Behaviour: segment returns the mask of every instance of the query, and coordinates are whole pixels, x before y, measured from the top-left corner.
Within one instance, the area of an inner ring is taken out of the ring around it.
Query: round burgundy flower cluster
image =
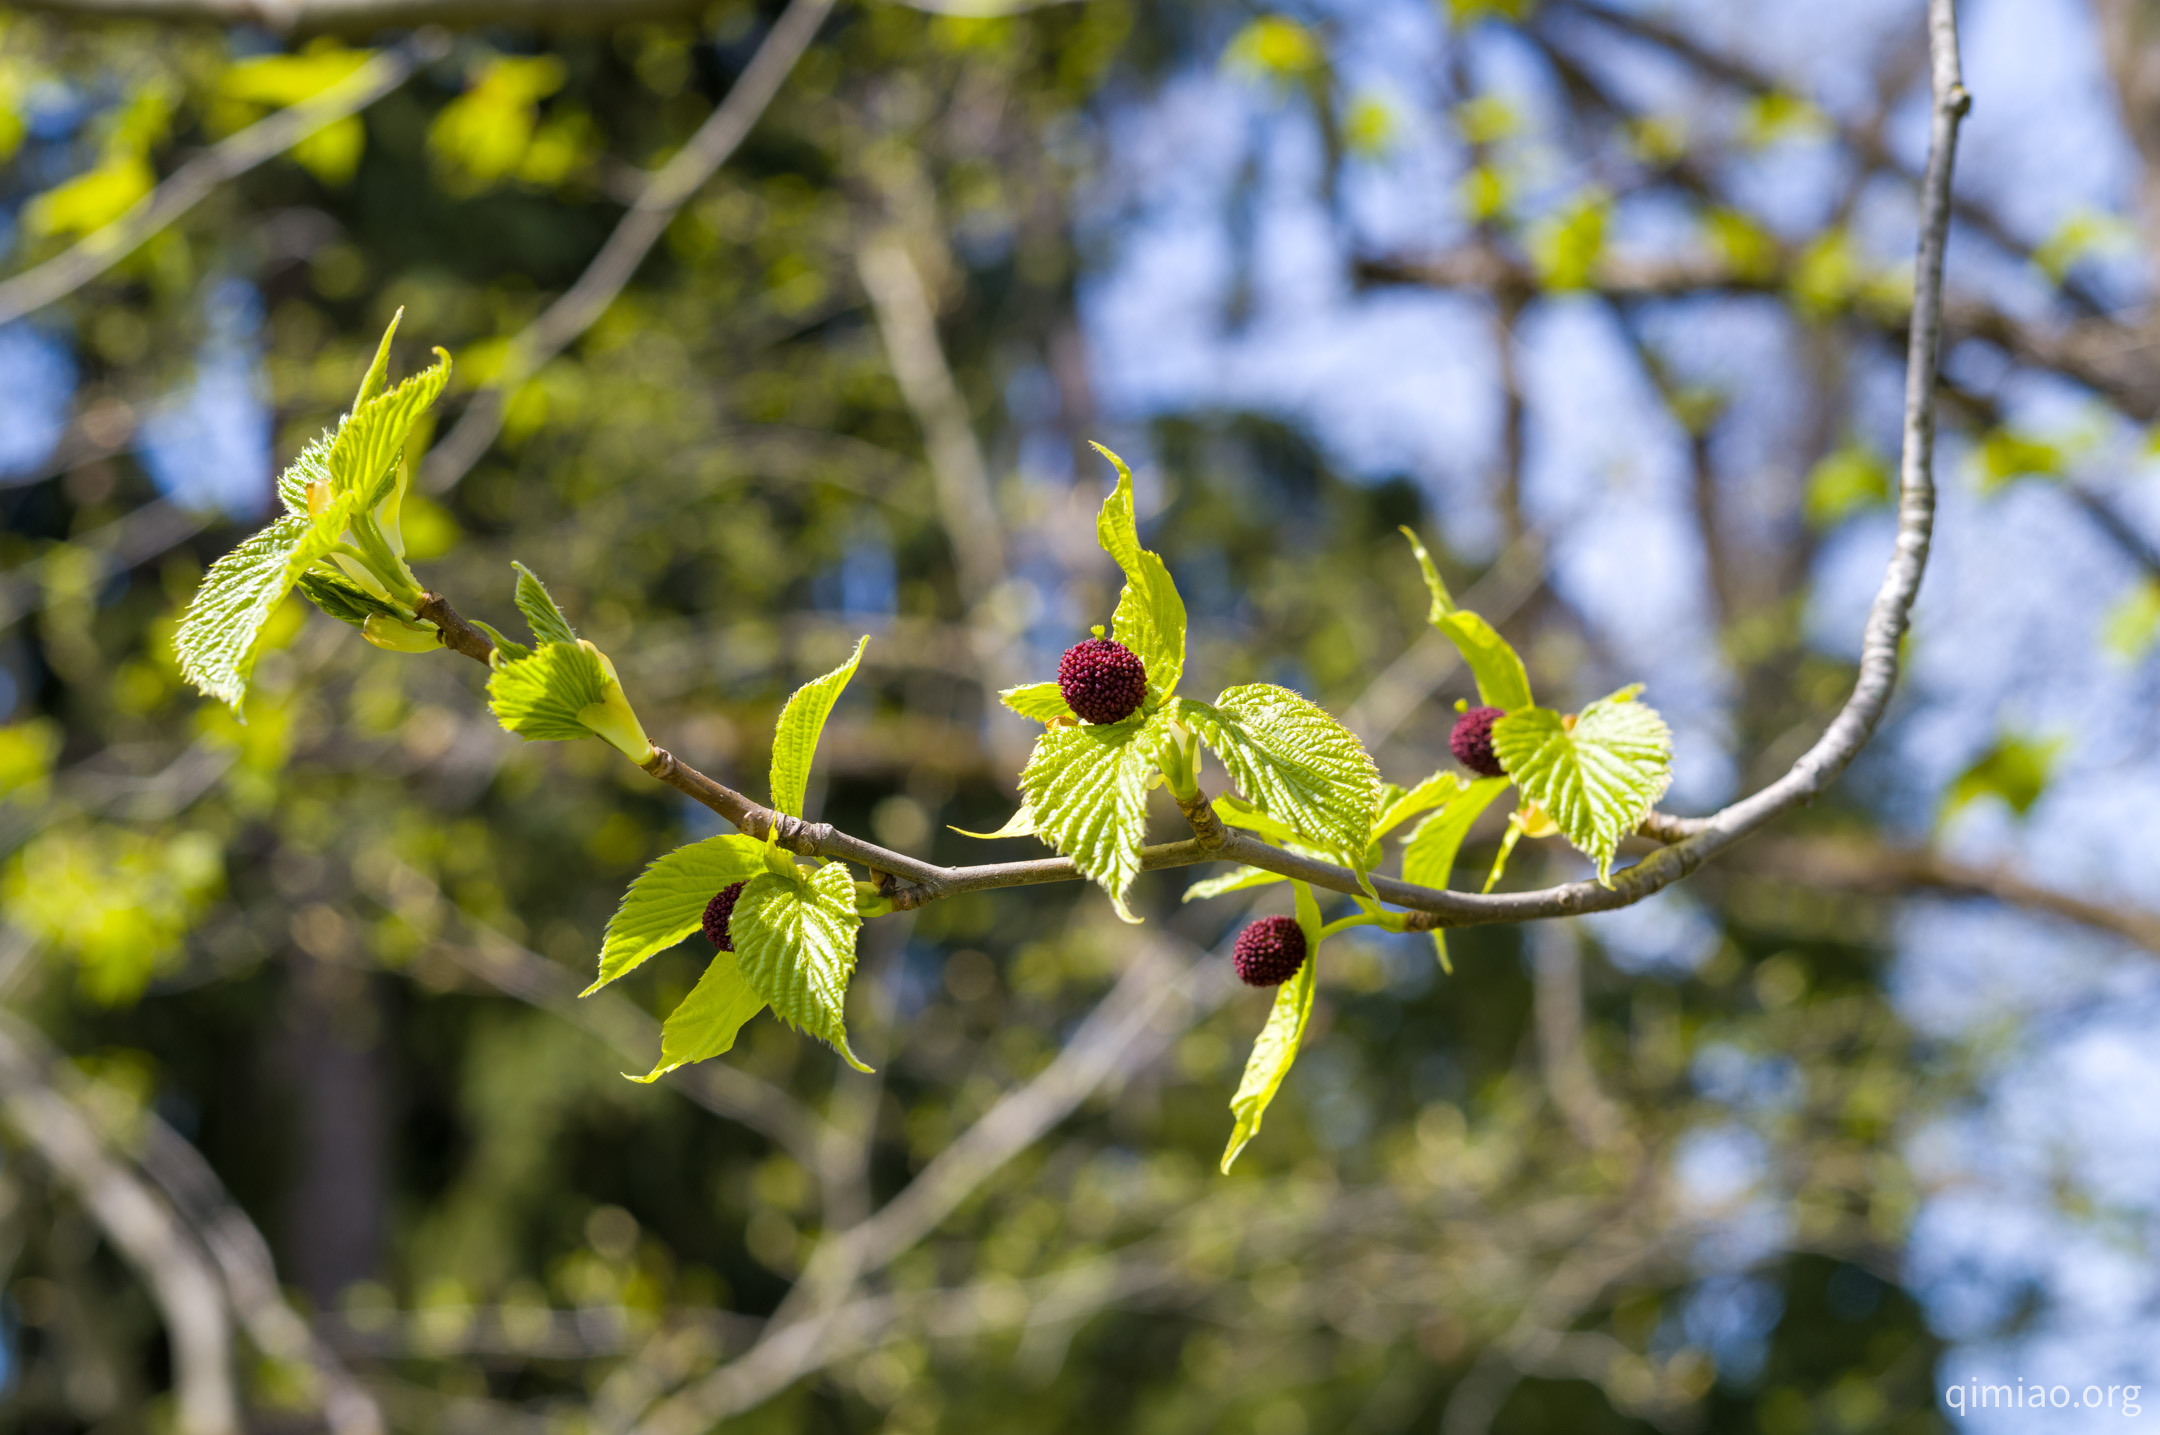
[[[704,934],[720,951],[731,952],[735,950],[729,930],[729,922],[745,884],[738,882],[721,889],[711,900],[704,911],[702,929]]]
[[[1483,777],[1503,777],[1506,773],[1494,750],[1492,734],[1494,723],[1506,713],[1498,707],[1477,707],[1465,711],[1457,720],[1451,732],[1449,743],[1451,752],[1464,767]]]
[[[1067,649],[1059,664],[1058,681],[1063,698],[1076,714],[1090,723],[1103,724],[1119,722],[1139,710],[1146,693],[1146,671],[1141,659],[1117,641],[1093,637]]]
[[[1250,986],[1263,987],[1278,985],[1296,975],[1306,960],[1308,950],[1305,932],[1295,919],[1285,916],[1270,916],[1251,923],[1238,935],[1233,948],[1233,964],[1240,979]]]

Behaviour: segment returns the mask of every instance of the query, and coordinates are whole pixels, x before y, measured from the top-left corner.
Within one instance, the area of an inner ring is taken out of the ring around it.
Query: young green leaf
[[[1455,645],[1472,673],[1484,704],[1511,711],[1530,706],[1533,701],[1525,667],[1516,653],[1482,616],[1456,606],[1427,551],[1415,532],[1405,526],[1401,530],[1411,544],[1432,599],[1427,620]]]
[[[1213,799],[1212,805],[1218,816],[1227,825],[1246,830],[1279,843],[1293,842],[1299,835],[1296,830],[1235,794],[1224,794]]]
[[[1510,858],[1527,829],[1519,811],[1510,815],[1494,860],[1480,891],[1486,894],[1491,893],[1503,876]]]
[[[608,680],[596,649],[582,642],[548,643],[526,657],[497,664],[488,682],[490,705],[504,728],[528,740],[555,741],[574,740],[595,735],[581,714],[606,700]]]
[[[255,534],[212,564],[178,628],[174,640],[182,675],[199,690],[239,711],[253,666],[262,627],[305,570],[325,554],[336,540],[336,529],[325,530],[321,521],[288,515]]]
[[[1058,719],[1078,722],[1077,716],[1065,699],[1057,681],[1048,681],[1004,690],[999,695],[1001,702],[1016,714],[1032,720],[1046,722]]]
[[[328,615],[356,627],[364,625],[371,617],[394,614],[394,608],[342,575],[319,569],[311,569],[300,574],[296,585],[303,596]]]
[[[387,373],[392,343],[404,311],[401,305],[393,315],[380,341],[370,366],[364,374],[351,409],[356,411],[383,391],[387,380]]]
[[[1191,902],[1287,880],[1278,874],[1253,867],[1239,866],[1226,873],[1192,883],[1182,895],[1181,902]]]
[[[439,364],[388,392],[367,397],[330,432],[309,445],[279,477],[277,489],[287,514],[212,565],[175,638],[183,674],[203,692],[240,709],[263,622],[304,574],[322,575],[325,582],[309,582],[310,596],[348,622],[406,618],[387,601],[389,593],[418,597],[408,569],[386,549],[372,525],[370,511],[396,481],[396,457],[413,422],[437,398],[448,377],[449,357],[438,350]],[[361,392],[379,386],[389,342],[387,334]],[[340,549],[348,528],[357,536],[365,562]],[[349,589],[374,600],[364,613]],[[325,559],[344,571],[345,580],[336,580]]]
[[[848,1048],[844,1026],[844,1000],[856,958],[856,936],[861,922],[855,906],[854,884],[844,864],[831,862],[800,881],[768,872],[749,879],[738,901],[729,927],[742,973],[784,1021],[831,1044],[857,1071],[870,1071]]]
[[[387,651],[410,653],[432,653],[441,646],[441,631],[431,622],[406,620],[388,611],[370,614],[362,623],[363,636],[372,645]]]
[[[450,356],[438,347],[434,365],[357,406],[336,431],[328,457],[334,495],[359,494],[363,510],[371,509],[388,495],[396,481],[406,439],[416,421],[436,401],[447,384],[451,365]]]
[[[1410,818],[1452,800],[1469,781],[1451,770],[1442,769],[1407,791],[1388,785],[1383,788],[1380,815],[1374,823],[1373,838],[1379,839]]]
[[[513,567],[518,574],[514,597],[515,604],[525,617],[534,635],[536,645],[575,644],[577,635],[541,581],[520,562],[513,561]]]
[[[278,497],[289,515],[310,517],[310,491],[317,491],[327,496],[330,486],[329,456],[335,437],[335,428],[324,432],[308,443],[288,467],[281,472],[277,480]]]
[[[984,840],[1034,836],[1038,835],[1033,815],[1024,801],[1011,817],[997,831],[985,833],[953,827],[949,829],[961,835]]]
[[[1511,713],[1494,724],[1494,752],[1526,798],[1544,811],[1574,846],[1596,861],[1599,881],[1609,884],[1612,859],[1620,840],[1638,827],[1670,784],[1671,738],[1669,728],[1654,710],[1634,700],[1640,685],[1622,690],[1585,708],[1571,723],[1554,711],[1535,707]]]
[[[1039,738],[1021,779],[1024,796],[1038,832],[1108,893],[1120,918],[1138,922],[1125,905],[1124,896],[1139,868],[1145,833],[1146,798],[1155,758],[1160,713],[1154,719],[1130,718],[1117,723],[1050,728]]]
[[[1485,778],[1470,782],[1419,824],[1406,841],[1402,878],[1409,883],[1441,889],[1448,887],[1456,856],[1469,829],[1489,805],[1508,785],[1507,778]]]
[[[468,619],[470,623],[486,635],[493,645],[494,651],[490,659],[491,666],[499,666],[504,662],[529,657],[533,649],[508,638],[482,619]]]
[[[1449,885],[1457,854],[1470,827],[1496,797],[1508,787],[1508,778],[1484,778],[1466,783],[1420,823],[1407,840],[1403,865],[1403,880],[1414,884],[1443,889]],[[1444,929],[1435,928],[1430,932],[1442,969],[1451,971]]]
[[[1456,606],[1429,553],[1416,532],[1405,524],[1398,527],[1411,545],[1430,596],[1428,621],[1438,628],[1446,616],[1456,610]]]
[[[1187,618],[1184,604],[1159,556],[1141,547],[1138,534],[1131,472],[1121,458],[1097,442],[1091,445],[1113,464],[1119,475],[1118,485],[1104,503],[1098,517],[1098,538],[1103,549],[1117,562],[1127,579],[1112,619],[1113,638],[1140,657],[1146,670],[1148,693],[1160,703],[1174,694],[1184,665]]]
[[[1180,698],[1176,710],[1180,720],[1213,750],[1246,798],[1305,838],[1355,861],[1368,847],[1380,782],[1376,767],[1357,739],[1322,709],[1292,691],[1266,684],[1252,684],[1225,690],[1213,705]]]
[[[673,850],[650,863],[632,883],[605,930],[596,981],[579,995],[590,995],[701,928],[705,908],[721,889],[764,872],[762,841],[750,836],[731,834],[712,837]]]
[[[784,707],[777,724],[770,765],[771,803],[777,810],[800,818],[806,798],[808,780],[817,744],[828,715],[860,663],[869,638],[867,634],[860,639],[852,656],[840,667],[796,690]]]
[[[1258,1133],[1265,1112],[1284,1081],[1297,1054],[1312,1011],[1321,926],[1317,905],[1305,883],[1294,883],[1298,923],[1303,928],[1307,944],[1307,959],[1290,981],[1279,986],[1270,1015],[1253,1048],[1231,1105],[1235,1125],[1221,1162],[1221,1170],[1226,1175],[1241,1152]]]
[[[736,953],[717,952],[694,988],[677,1006],[663,1024],[661,1055],[650,1073],[630,1079],[648,1084],[681,1066],[715,1057],[730,1051],[742,1026],[766,1007],[766,999],[742,972]]]
[[[1483,704],[1512,712],[1531,706],[1533,699],[1524,664],[1510,645],[1479,615],[1459,608],[1436,625],[1455,645],[1475,678]]]

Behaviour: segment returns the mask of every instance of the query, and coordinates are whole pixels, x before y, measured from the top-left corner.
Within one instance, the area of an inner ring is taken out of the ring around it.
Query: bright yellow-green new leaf
[[[1283,1083],[1298,1052],[1313,1007],[1321,923],[1317,906],[1307,885],[1294,882],[1298,921],[1306,936],[1307,958],[1296,974],[1279,988],[1266,1025],[1255,1043],[1231,1105],[1235,1125],[1220,1165],[1226,1175],[1243,1149],[1258,1134],[1265,1111]]]
[[[1133,717],[1117,723],[1050,728],[1039,738],[1020,782],[1038,833],[1107,892],[1123,920],[1138,922],[1124,903],[1125,894],[1138,871],[1144,842],[1148,780],[1154,769],[1161,714],[1152,719]]]
[[[1357,862],[1369,844],[1380,787],[1378,772],[1357,738],[1317,705],[1288,690],[1268,684],[1251,684],[1225,690],[1213,705],[1180,698],[1176,708],[1179,719],[1213,750],[1246,798],[1304,838]]]
[[[1427,550],[1414,531],[1405,526],[1400,529],[1412,546],[1431,598],[1428,621],[1453,642],[1471,671],[1484,703],[1508,711],[1530,706],[1533,700],[1525,667],[1517,654],[1482,616],[1456,606]]]
[[[766,1007],[766,999],[742,972],[736,953],[722,951],[716,953],[695,987],[670,1014],[663,1025],[661,1055],[650,1073],[630,1079],[649,1084],[677,1067],[723,1055],[731,1049],[742,1026]]]
[[[701,928],[705,908],[721,889],[764,872],[763,842],[743,834],[726,834],[683,846],[656,859],[635,879],[608,923],[600,955],[597,980],[580,995],[590,995]]]
[[[1143,660],[1149,695],[1159,703],[1175,693],[1185,659],[1187,613],[1161,557],[1139,546],[1131,471],[1120,457],[1100,444],[1092,445],[1113,464],[1120,477],[1116,488],[1105,501],[1097,519],[1100,546],[1116,561],[1127,578],[1113,617],[1112,636]]]
[[[1447,889],[1461,844],[1475,821],[1508,785],[1508,778],[1482,778],[1464,784],[1412,831],[1404,855],[1403,880],[1420,886]],[[1434,928],[1430,933],[1442,969],[1450,970],[1444,929]]]
[[[777,723],[770,767],[771,803],[777,811],[802,817],[810,771],[821,732],[830,711],[858,667],[869,639],[865,634],[852,655],[842,666],[796,690],[785,706]]]
[[[1059,719],[1079,721],[1064,697],[1059,684],[1053,680],[1002,690],[999,695],[1000,700],[1008,709],[1025,718],[1043,722]]]
[[[1656,711],[1636,701],[1639,684],[1593,703],[1572,721],[1551,710],[1533,707],[1513,712],[1496,722],[1493,731],[1494,753],[1526,798],[1541,809],[1576,848],[1596,861],[1599,881],[1609,883],[1612,858],[1621,839],[1640,825],[1670,783],[1671,734]]]
[[[870,1071],[849,1049],[844,1026],[844,1001],[856,958],[856,938],[860,925],[852,880],[845,865],[831,862],[802,879],[765,872],[747,881],[729,924],[740,970],[784,1022],[828,1042],[857,1071]]]

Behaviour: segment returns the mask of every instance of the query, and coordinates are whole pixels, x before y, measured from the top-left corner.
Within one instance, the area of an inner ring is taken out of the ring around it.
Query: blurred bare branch
[[[456,965],[499,991],[562,1018],[599,1038],[635,1067],[648,1067],[659,1053],[660,1025],[618,993],[605,991],[580,999],[580,983],[560,966],[465,913],[427,875],[400,863],[390,874],[395,891],[377,894],[394,908],[417,899],[430,905],[439,916],[453,919],[475,938],[471,943],[445,942],[440,948]],[[821,1169],[831,1134],[823,1120],[789,1094],[727,1062],[708,1061],[671,1071],[662,1080],[711,1112],[761,1132],[813,1171]]]
[[[182,1435],[238,1435],[241,1426],[234,1380],[230,1315],[218,1275],[185,1224],[151,1187],[108,1150],[93,1121],[59,1090],[46,1063],[36,1057],[21,1028],[12,1019],[0,1018],[0,1116],[79,1198],[120,1255],[139,1275],[162,1315],[170,1347],[178,1429]]]
[[[404,83],[416,70],[447,51],[447,38],[426,30],[398,46],[373,56],[345,79],[230,136],[183,165],[121,215],[54,258],[0,282],[0,325],[63,298],[122,260],[150,238],[179,219],[222,184],[283,153],[315,133],[360,110]]]
[[[1196,959],[1179,966],[1163,940],[1143,941],[1132,963],[1047,1068],[1002,1098],[870,1219],[821,1243],[794,1287],[752,1348],[644,1414],[633,1427],[643,1435],[692,1435],[764,1401],[827,1361],[826,1338],[858,1284],[919,1243],[1000,1168],[1062,1120],[1115,1074],[1142,1069],[1175,1037],[1222,1002],[1234,987],[1225,962]]]
[[[440,493],[455,485],[489,448],[501,429],[507,399],[521,384],[586,332],[607,310],[677,214],[750,133],[831,11],[834,0],[791,0],[723,100],[682,148],[645,180],[637,198],[576,282],[511,340],[500,370],[486,387],[472,394],[457,424],[428,454],[421,477],[427,490]]]

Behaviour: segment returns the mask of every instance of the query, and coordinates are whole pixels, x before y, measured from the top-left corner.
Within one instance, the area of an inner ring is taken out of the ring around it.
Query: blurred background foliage
[[[1860,5],[1838,82],[1817,84],[1704,5],[1654,13],[1566,4],[1048,4],[1009,16],[938,15],[881,0],[835,9],[752,131],[588,329],[528,373],[518,345],[772,33],[779,7],[738,0],[616,17],[594,4],[465,14],[407,82],[231,180],[52,304],[0,327],[0,833],[10,1148],[0,1171],[0,1419],[16,1430],[152,1431],[184,1426],[170,1316],[20,1100],[50,1088],[214,1267],[219,1185],[264,1234],[312,1342],[280,1346],[220,1265],[249,1429],[788,1430],[1911,1432],[1936,1429],[1945,1349],[2044,1325],[2045,1283],[1990,1325],[1928,1286],[1910,1240],[1948,1168],[1926,1143],[2028,1052],[2006,1010],[1951,1030],[1899,1005],[1914,893],[2069,951],[2115,990],[2143,993],[2135,877],[1997,868],[2067,760],[2047,707],[1907,702],[1897,745],[1773,838],[1624,921],[1462,932],[1444,976],[1423,937],[1348,936],[1328,949],[1313,1043],[1234,1177],[1215,1174],[1230,1092],[1267,1000],[1224,980],[1223,946],[1247,913],[1288,909],[1283,888],[1182,906],[1183,872],[1143,878],[1130,930],[1078,886],[971,895],[869,925],[849,1017],[874,1079],[761,1018],[724,1066],[631,1085],[705,957],[695,938],[616,991],[578,1004],[611,906],[638,867],[712,821],[596,744],[522,746],[494,726],[465,664],[379,652],[294,598],[279,616],[242,724],[180,686],[170,634],[203,569],[271,508],[271,471],[338,415],[394,309],[404,371],[440,343],[458,360],[446,419],[499,398],[500,434],[464,472],[434,469],[404,521],[422,575],[470,615],[505,622],[513,557],[537,570],[620,671],[657,741],[754,794],[779,703],[872,631],[865,668],[825,735],[811,815],[944,862],[1029,853],[952,834],[1003,823],[1029,733],[988,698],[1109,617],[1114,575],[1093,545],[1100,437],[1137,460],[1145,526],[1192,608],[1196,682],[1283,681],[1347,716],[1398,782],[1435,770],[1465,680],[1434,639],[1398,524],[1424,531],[1456,586],[1525,651],[1539,691],[1578,699],[1645,676],[1682,731],[1680,810],[1701,810],[1783,769],[1844,697],[1858,620],[1817,621],[1891,500],[1910,219],[1894,198],[1922,73],[1917,5]],[[2149,694],[2160,603],[2140,375],[2081,355],[2074,326],[2140,295],[2134,221],[2093,209],[2001,222],[1979,188],[1960,224],[1945,482],[2050,501],[2098,536],[2109,594],[2058,589],[2059,655]],[[210,146],[350,78],[386,38],[352,5],[278,34],[209,5],[167,24],[51,5],[0,14],[0,225],[12,274],[64,254]],[[1269,314],[1301,283],[1347,304],[1445,290],[1451,318],[1352,355]],[[1592,322],[1633,383],[1539,389],[1533,327]],[[2072,1162],[2039,1205],[2138,1244],[2151,1216],[2081,1185]],[[1583,458],[1569,432],[1649,427],[1674,459],[1664,480]],[[1430,420],[1432,459],[1367,442],[1358,405],[1401,384],[1394,425]],[[2002,373],[2052,363],[2068,420],[2029,420]],[[1133,297],[1130,256],[1145,237],[1199,252]],[[1943,547],[2034,520],[1960,500]],[[762,1338],[768,1316],[824,1311],[801,1349]],[[1511,883],[1576,876],[1565,853],[1538,851]],[[1415,83],[1360,79],[1397,40]],[[1466,848],[1459,885],[1491,863],[1495,823]],[[1192,305],[1220,326],[1213,349],[1175,328]],[[1771,334],[1736,361],[1718,335],[1751,323]],[[828,1263],[868,1216],[853,1269]]]

